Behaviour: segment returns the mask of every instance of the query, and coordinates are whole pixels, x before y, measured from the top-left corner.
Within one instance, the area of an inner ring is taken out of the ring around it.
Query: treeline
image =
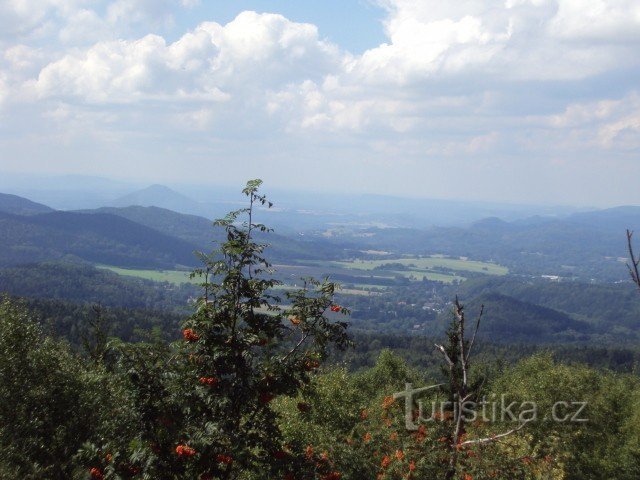
[[[637,375],[640,374],[640,349],[589,345],[512,343],[508,344],[491,342],[484,339],[475,346],[476,362],[492,369],[499,369],[505,366],[511,366],[528,357],[539,354],[549,354],[556,362],[567,365],[583,365],[600,370],[606,370]],[[434,347],[434,343],[438,342],[441,336],[416,334],[412,335],[393,335],[376,332],[368,332],[355,329],[350,331],[354,342],[353,348],[343,352],[333,352],[331,362],[336,365],[342,365],[350,371],[372,368],[381,352],[387,350],[392,352],[413,368],[419,368],[435,376],[440,374],[441,357]]]
[[[101,317],[105,331],[109,337],[126,342],[146,342],[153,339],[169,342],[180,338],[180,322],[194,310],[186,306],[181,311],[120,308],[91,303],[78,304],[59,300],[35,299],[22,299],[14,298],[14,302],[21,302],[27,309],[31,318],[38,322],[45,334],[67,342],[75,352],[83,351],[85,340],[93,335],[92,324],[97,316]],[[476,346],[477,361],[493,368],[502,365],[513,365],[522,359],[541,352],[551,353],[557,362],[568,364],[580,363],[594,368],[636,374],[640,371],[640,350],[636,348],[626,348],[589,345],[512,343],[506,344],[485,339]],[[438,338],[439,331],[389,334],[358,328],[358,322],[350,322],[350,334],[354,346],[346,351],[333,350],[327,362],[334,365],[342,365],[351,372],[372,367],[382,351],[389,350],[413,367],[422,369],[436,375],[440,370],[440,359],[433,346]]]

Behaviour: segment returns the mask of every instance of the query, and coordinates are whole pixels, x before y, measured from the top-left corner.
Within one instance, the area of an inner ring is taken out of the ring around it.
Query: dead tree
[[[472,351],[484,312],[484,305],[481,306],[470,341],[466,340],[466,322],[464,308],[456,296],[454,304],[454,318],[451,328],[448,333],[449,341],[447,346],[435,344],[436,348],[442,353],[448,369],[451,400],[454,410],[454,422],[448,439],[449,455],[449,461],[447,473],[445,479],[450,480],[455,477],[459,458],[460,449],[468,445],[495,442],[520,430],[525,426],[527,422],[523,422],[517,427],[508,431],[485,438],[465,440],[466,432],[464,411],[463,407],[477,392],[477,388],[470,386],[469,379],[470,360]]]
[[[640,261],[640,257],[635,256],[632,243],[633,231],[626,229],[628,252],[631,260],[631,264],[628,263],[627,265],[632,280],[640,290],[640,275],[639,271]]]

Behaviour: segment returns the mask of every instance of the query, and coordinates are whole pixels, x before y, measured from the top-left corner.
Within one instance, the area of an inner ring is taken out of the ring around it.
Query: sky
[[[402,196],[527,203],[607,206],[640,203],[640,3],[636,0],[437,0],[233,0],[0,0],[0,175],[4,172],[93,175],[154,183],[192,183],[242,186],[248,178],[261,177],[267,186],[329,192],[363,192]]]

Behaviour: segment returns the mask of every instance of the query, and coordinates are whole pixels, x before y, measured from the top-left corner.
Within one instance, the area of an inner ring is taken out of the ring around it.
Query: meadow
[[[355,259],[351,261],[310,261],[284,265],[273,265],[277,277],[286,285],[297,285],[301,277],[313,276],[319,278],[327,276],[338,277],[340,283],[349,284],[342,293],[368,295],[371,291],[384,290],[384,285],[375,284],[375,281],[391,281],[398,277],[403,277],[410,280],[420,281],[424,279],[446,283],[462,282],[467,278],[464,274],[505,275],[509,272],[507,268],[493,263],[476,261],[462,258],[447,258],[439,256],[419,257],[408,256],[395,259],[375,260]],[[178,285],[184,283],[200,283],[198,278],[190,279],[188,271],[174,270],[160,270],[128,269],[105,265],[98,266],[121,275],[141,278],[159,282],[167,282]]]

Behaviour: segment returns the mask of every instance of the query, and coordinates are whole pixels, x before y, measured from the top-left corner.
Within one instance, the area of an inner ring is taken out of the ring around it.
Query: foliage
[[[108,476],[126,477],[134,471],[148,478],[213,478],[230,479],[250,475],[299,475],[308,465],[301,449],[283,443],[277,415],[270,403],[277,397],[294,395],[309,383],[331,344],[341,349],[348,345],[345,323],[328,320],[326,311],[346,314],[348,310],[333,304],[334,284],[328,281],[305,280],[302,290],[287,292],[287,307],[280,305],[280,299],[268,293],[278,282],[268,277],[270,265],[262,255],[266,245],[253,242],[253,231],[268,232],[267,227],[253,221],[256,204],[268,204],[266,198],[258,193],[259,181],[250,181],[244,191],[249,200],[249,207],[231,213],[215,223],[226,231],[226,241],[212,254],[199,254],[203,264],[193,275],[202,278],[202,293],[195,306],[195,313],[183,323],[183,339],[166,351],[151,345],[121,345],[117,371],[125,372],[134,403],[135,435],[123,446],[121,435],[95,447],[87,447],[82,455]],[[107,465],[96,452],[111,451],[111,461]]]
[[[70,351],[65,344],[43,336],[41,329],[29,315],[24,305],[10,302],[5,296],[0,301],[0,452],[0,478],[40,479],[70,479],[74,466],[73,457],[84,441],[88,440],[99,428],[100,419],[99,412],[113,406],[110,401],[112,386],[101,371],[92,369]]]

